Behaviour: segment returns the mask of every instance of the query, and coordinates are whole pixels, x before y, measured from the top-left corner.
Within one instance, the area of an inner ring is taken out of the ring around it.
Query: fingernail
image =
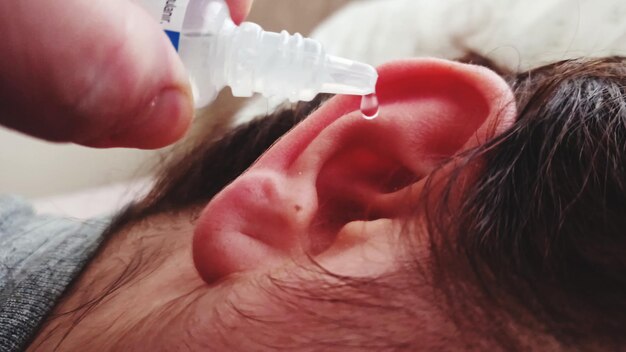
[[[132,143],[138,148],[157,148],[166,146],[173,143],[183,137],[189,126],[193,115],[193,102],[191,96],[185,92],[175,88],[169,88],[161,91],[155,99],[149,104],[144,113],[138,120],[142,120],[146,122],[137,129],[136,133],[133,134],[135,139]]]

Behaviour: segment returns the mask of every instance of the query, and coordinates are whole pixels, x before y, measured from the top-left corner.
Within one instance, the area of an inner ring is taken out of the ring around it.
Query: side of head
[[[185,300],[167,300],[167,310],[157,304],[160,292],[140,291],[149,297],[133,306],[143,317],[124,326],[141,326],[144,335],[121,341],[115,347],[133,348],[132,341],[174,347],[183,343],[195,350],[373,350],[459,348],[561,347],[621,343],[618,327],[626,323],[626,277],[624,221],[626,199],[623,138],[626,133],[625,61],[617,59],[567,61],[522,74],[500,76],[479,66],[429,59],[399,61],[380,68],[379,94],[381,116],[372,122],[361,119],[357,97],[334,97],[309,116],[310,106],[279,113],[232,132],[215,144],[201,144],[170,165],[156,189],[121,218],[125,222],[148,218],[153,226],[131,226],[112,239],[133,243],[168,226],[170,214],[190,214],[188,224],[177,223],[166,240],[181,252],[168,258],[169,275],[152,276],[153,281],[177,280],[165,290],[188,290]],[[131,280],[118,296],[129,296],[149,280]],[[110,309],[130,299],[105,299]],[[142,270],[158,272],[148,261]],[[169,322],[166,334],[164,328],[157,318]]]
[[[504,134],[467,155],[468,159],[480,158],[484,162],[480,175],[464,195],[464,201],[454,218],[452,227],[445,230],[454,236],[432,240],[440,251],[465,257],[480,288],[480,310],[497,312],[509,310],[508,315],[514,317],[526,312],[542,323],[544,329],[565,345],[592,348],[600,341],[609,346],[623,346],[622,328],[626,320],[626,232],[626,88],[626,59],[616,58],[571,60],[546,66],[517,76],[509,82],[516,93],[519,110],[516,124]],[[441,269],[437,276],[455,287],[451,277]]]

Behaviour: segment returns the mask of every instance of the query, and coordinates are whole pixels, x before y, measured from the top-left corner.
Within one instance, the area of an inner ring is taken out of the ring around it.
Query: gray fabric
[[[0,351],[23,351],[43,321],[72,280],[77,276],[95,252],[102,240],[104,230],[109,223],[108,219],[84,221],[41,215],[37,215],[29,204],[19,198],[7,196],[0,196]]]

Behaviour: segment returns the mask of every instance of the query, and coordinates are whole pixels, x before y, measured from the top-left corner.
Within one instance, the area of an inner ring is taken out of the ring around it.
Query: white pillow
[[[321,24],[312,36],[322,41],[330,53],[377,65],[392,59],[420,56],[431,56],[451,59],[460,57],[469,49],[494,59],[499,63],[513,69],[524,69],[563,59],[584,56],[626,55],[626,1],[622,0],[371,0],[353,2]]]
[[[515,70],[523,70],[559,60],[583,56],[626,55],[626,0],[358,0],[349,4],[318,26],[311,36],[324,44],[328,53],[376,65],[395,59],[424,56],[452,59],[461,58],[469,49],[490,58],[500,65]],[[235,119],[236,125],[272,110],[282,102],[255,98],[238,113]]]

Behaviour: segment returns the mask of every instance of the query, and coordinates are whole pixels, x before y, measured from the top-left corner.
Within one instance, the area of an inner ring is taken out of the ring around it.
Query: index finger
[[[253,0],[226,0],[230,10],[233,21],[237,24],[243,22],[249,13],[252,6]]]

